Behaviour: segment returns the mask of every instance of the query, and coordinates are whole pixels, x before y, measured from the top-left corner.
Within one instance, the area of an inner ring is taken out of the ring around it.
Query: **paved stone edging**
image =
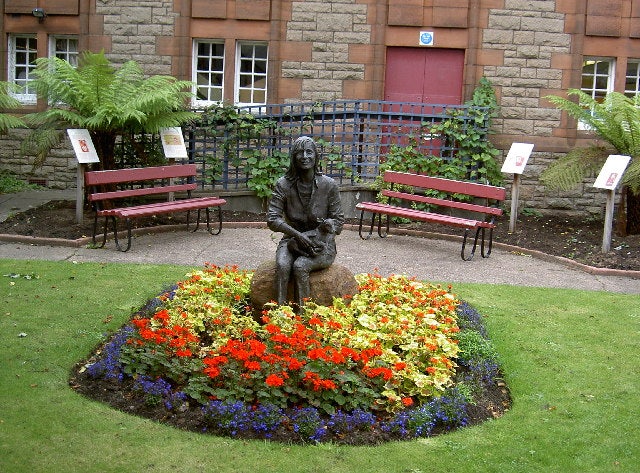
[[[575,261],[568,258],[551,255],[536,250],[532,250],[498,242],[494,242],[493,247],[507,251],[526,255],[550,262],[554,262],[570,268],[579,270],[589,274],[607,276],[613,276],[640,279],[640,271],[593,267]],[[12,234],[0,234],[0,241],[11,242],[17,242],[32,245],[43,245],[69,247],[79,247],[86,246],[92,243],[92,237],[84,237],[74,240],[58,238],[36,237]],[[392,234],[453,241],[462,241],[463,237],[461,236],[409,229],[393,229]],[[132,235],[137,235],[169,232],[177,230],[184,230],[185,225],[164,225],[160,226],[132,229]],[[262,222],[223,222],[223,228],[266,228],[266,224]],[[359,226],[352,224],[345,224],[344,229],[357,232]],[[108,233],[108,237],[112,238],[112,234]]]

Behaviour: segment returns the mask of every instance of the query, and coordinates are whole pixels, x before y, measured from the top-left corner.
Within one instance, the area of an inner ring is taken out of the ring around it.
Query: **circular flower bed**
[[[291,307],[273,305],[263,310],[258,322],[248,302],[252,272],[232,267],[206,266],[150,302],[85,366],[89,377],[128,382],[136,396],[148,406],[160,406],[170,413],[198,409],[203,430],[233,436],[319,442],[327,440],[349,443],[349,437],[365,434],[376,440],[425,436],[468,424],[468,409],[486,386],[495,382],[498,374],[497,357],[483,329],[479,315],[446,289],[403,276],[356,275],[360,291],[349,300],[335,300],[333,306],[320,306],[310,302],[297,314]]]

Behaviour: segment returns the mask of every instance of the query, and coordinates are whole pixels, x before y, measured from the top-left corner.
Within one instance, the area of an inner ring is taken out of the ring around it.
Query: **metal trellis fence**
[[[246,190],[252,167],[257,160],[286,156],[294,140],[301,135],[311,136],[320,146],[326,173],[342,185],[368,184],[378,176],[381,164],[392,149],[413,144],[421,154],[450,158],[457,152],[457,145],[430,131],[433,126],[451,117],[452,112],[467,127],[482,127],[482,132],[486,134],[486,124],[478,124],[466,105],[447,105],[363,100],[281,104],[240,107],[239,112],[247,112],[256,118],[266,120],[271,125],[256,133],[244,133],[239,129],[223,125],[212,127],[194,125],[183,129],[190,162],[198,163],[200,170],[200,185],[202,190]]]

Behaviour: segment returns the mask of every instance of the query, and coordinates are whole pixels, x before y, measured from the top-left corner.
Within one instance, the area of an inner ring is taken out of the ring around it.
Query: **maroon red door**
[[[388,47],[387,54],[384,100],[389,101],[458,105],[462,103],[462,93],[464,62],[464,50],[451,49],[396,47]]]

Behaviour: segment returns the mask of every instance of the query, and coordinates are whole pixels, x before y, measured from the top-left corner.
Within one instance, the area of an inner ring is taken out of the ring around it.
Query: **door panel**
[[[399,101],[438,104],[453,104],[458,105],[462,103],[462,87],[464,63],[464,51],[455,49],[414,48],[402,47],[389,47],[387,51],[387,60],[385,78],[385,88],[384,99],[390,101]]]

